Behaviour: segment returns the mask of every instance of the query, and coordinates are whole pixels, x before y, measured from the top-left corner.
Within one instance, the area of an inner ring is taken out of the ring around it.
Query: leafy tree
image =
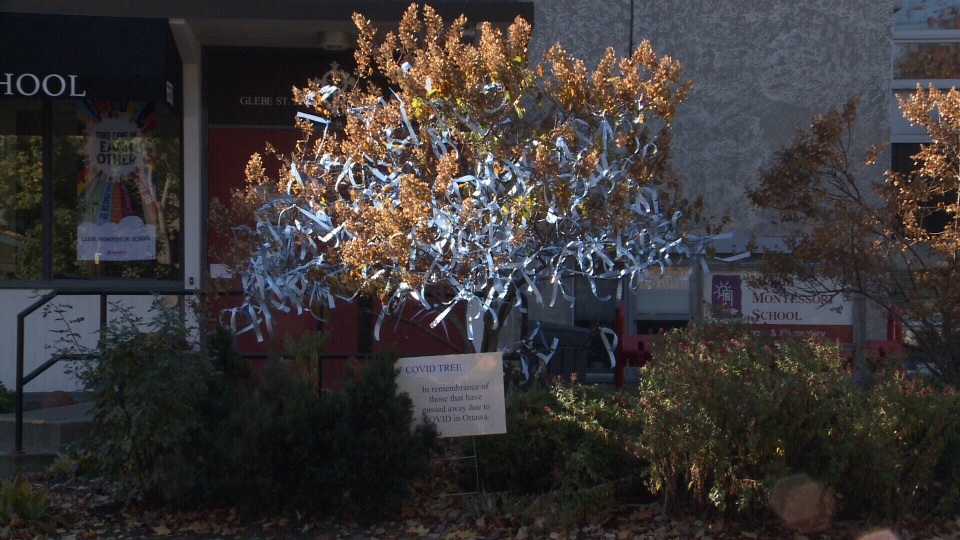
[[[270,309],[318,310],[338,298],[360,294],[379,298],[383,307],[380,318],[399,314],[407,301],[436,314],[430,325],[440,324],[456,303],[479,300],[484,318],[483,350],[497,349],[498,328],[525,289],[545,303],[573,293],[569,277],[642,279],[651,268],[670,264],[691,251],[680,231],[687,216],[699,216],[702,203],[683,200],[680,186],[669,165],[672,117],[690,88],[675,60],[657,55],[646,41],[629,57],[618,58],[610,48],[593,73],[558,45],[548,50],[541,64],[531,67],[527,54],[531,26],[518,18],[505,34],[484,23],[477,46],[464,41],[464,17],[447,27],[433,9],[410,6],[397,31],[378,41],[372,23],[355,14],[360,36],[356,57],[360,79],[384,78],[387,90],[369,83],[347,91],[315,81],[294,92],[297,102],[317,112],[299,115],[304,137],[273,178],[258,155],[247,166],[248,188],[233,201],[234,212],[250,212],[257,225],[236,228],[236,245],[246,252],[239,270],[247,295],[246,305],[237,310],[270,327]]]
[[[11,251],[13,263],[5,278],[42,279],[42,259],[43,225],[42,221],[43,179],[42,136],[10,136],[0,144],[5,149],[7,144],[12,151],[0,151],[0,195],[3,207],[0,211],[0,226],[19,244]],[[76,216],[67,202],[74,190],[68,189],[58,189],[54,191],[55,205],[53,226],[55,231],[53,249],[54,269],[65,274],[83,274],[84,270],[82,263],[76,260]],[[69,170],[76,160],[76,145],[69,137],[60,137],[54,140],[54,170]],[[75,182],[75,177],[68,177],[65,182]]]
[[[42,164],[41,155],[41,137],[0,135],[0,229],[8,239],[8,245],[4,247],[4,267],[0,275],[0,279],[16,277],[39,277],[39,262],[37,266],[36,276],[24,269],[26,261],[22,255],[25,234],[30,234],[39,237],[39,225],[33,226],[40,221],[41,199]]]
[[[932,140],[913,157],[919,167],[909,174],[887,173],[884,181],[872,181],[862,167],[873,163],[881,148],[869,148],[862,161],[853,155],[851,131],[856,119],[856,99],[814,120],[809,131],[799,130],[793,143],[779,151],[773,164],[760,172],[759,183],[748,191],[748,197],[758,208],[775,211],[790,231],[784,252],[765,252],[762,276],[757,280],[761,286],[796,294],[861,295],[903,320],[919,363],[945,382],[960,383],[960,225],[957,221],[960,141],[960,94],[955,90],[943,92],[931,86],[927,91],[919,87],[913,95],[899,100],[906,119],[924,128]],[[932,216],[947,223],[942,229],[928,227]]]

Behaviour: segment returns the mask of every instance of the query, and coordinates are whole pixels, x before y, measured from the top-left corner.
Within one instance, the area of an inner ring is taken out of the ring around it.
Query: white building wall
[[[797,126],[809,126],[814,115],[843,104],[849,97],[860,95],[861,107],[854,143],[861,148],[890,141],[890,99],[893,9],[892,1],[860,0],[827,0],[751,2],[728,2],[676,0],[538,0],[531,52],[534,60],[558,40],[568,52],[583,59],[592,68],[608,46],[625,55],[630,43],[631,5],[633,13],[633,46],[648,38],[657,52],[678,59],[695,88],[687,101],[680,106],[674,126],[674,165],[692,193],[704,195],[709,211],[735,218],[729,230],[738,234],[776,235],[765,219],[753,212],[744,196],[744,187],[756,180],[758,169],[772,161],[775,152],[792,140]],[[888,167],[884,164],[871,171],[878,177]]]
[[[26,317],[24,325],[24,375],[28,374],[49,359],[60,350],[77,345],[84,347],[94,347],[97,342],[99,327],[99,296],[58,296]],[[0,379],[8,389],[15,390],[16,380],[17,329],[17,315],[36,301],[46,290],[39,291],[23,289],[10,290],[0,290],[0,302],[5,308],[0,313],[0,353],[4,359],[0,366]],[[78,390],[77,382],[66,371],[68,366],[65,362],[49,369],[25,387],[26,392],[46,392],[54,390]]]
[[[100,295],[81,295],[77,296],[58,296],[26,317],[24,327],[25,331],[24,350],[24,375],[28,374],[48,360],[59,351],[78,346],[92,348],[96,346],[99,334],[100,316]],[[36,301],[42,295],[50,291],[23,289],[0,289],[0,352],[0,379],[6,388],[13,391],[16,387],[17,315]],[[157,297],[146,295],[109,295],[107,299],[107,321],[109,325],[128,324],[131,320],[139,318],[143,329],[152,315],[151,307]],[[81,389],[74,377],[68,373],[69,363],[62,362],[49,369],[25,386],[25,392],[75,391]],[[188,324],[195,326],[192,317],[188,317]]]
[[[0,379],[8,389],[14,390],[16,386],[17,314],[35,302],[40,295],[49,292],[19,289],[0,289],[0,305],[4,306],[0,313],[0,356],[3,360],[0,364]],[[44,309],[40,308],[25,319],[24,362],[24,374],[27,374],[50,358],[55,349],[57,340],[61,335],[54,332],[67,328],[55,313],[49,313],[44,317]],[[73,323],[73,330],[79,337],[80,343],[86,346],[96,345],[96,333],[99,326],[98,311],[99,297],[64,297],[54,300],[67,311],[62,315],[68,320],[84,317],[84,321]],[[26,392],[38,392],[56,390],[77,390],[77,384],[72,378],[64,373],[64,364],[50,369],[25,387]]]
[[[635,39],[649,38],[655,49],[679,59],[695,88],[688,101],[682,105],[677,116],[674,162],[681,177],[686,180],[692,193],[703,195],[713,212],[725,213],[735,219],[728,230],[741,235],[776,236],[780,231],[771,228],[769,220],[754,212],[744,197],[744,189],[756,181],[758,169],[771,163],[776,151],[791,141],[797,127],[808,127],[814,115],[823,113],[833,106],[840,107],[849,97],[860,96],[860,112],[853,141],[859,151],[890,140],[890,96],[893,7],[891,1],[861,0],[813,0],[802,2],[698,2],[695,8],[681,0],[637,2]],[[890,164],[881,162],[868,173],[878,180]]]

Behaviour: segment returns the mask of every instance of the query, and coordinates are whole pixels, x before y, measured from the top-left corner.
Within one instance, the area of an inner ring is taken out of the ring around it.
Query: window
[[[688,276],[689,268],[685,267],[665,267],[662,273],[657,269],[652,269],[650,281],[642,282],[634,291],[634,331],[639,334],[657,333],[660,329],[682,328],[690,319],[690,293]]]
[[[918,84],[925,86],[930,84],[945,89],[960,85],[960,0],[904,0],[901,7],[894,13],[893,83],[894,95],[908,97]],[[931,142],[923,128],[912,125],[904,119],[895,99],[891,99],[892,138],[891,143],[891,170],[906,174],[918,168],[912,157],[919,152],[921,144]],[[926,215],[921,218],[921,226],[930,233],[942,232],[949,222],[949,216],[938,205],[956,197],[955,191],[930,199]]]
[[[180,251],[179,247],[181,182],[180,119],[166,104],[149,101],[122,101],[87,99],[17,98],[0,100],[0,283],[7,285],[57,279],[140,278],[168,280],[180,278]]]
[[[904,0],[901,6],[894,15],[893,76],[895,89],[914,89],[918,83],[925,85],[932,82],[938,86],[948,88],[960,83],[960,0]]]
[[[894,46],[894,79],[922,80],[943,79],[955,79],[960,78],[960,43],[940,42],[896,42]]]
[[[153,290],[159,279],[172,287],[181,274],[179,235],[181,231],[181,88],[183,68],[167,19],[154,18],[76,16],[4,12],[0,20],[0,287],[77,287],[81,281],[109,280],[110,287],[137,286],[137,278]]]
[[[903,0],[902,5],[894,14],[893,37],[892,87],[895,94],[906,96],[920,84],[925,87],[930,84],[946,89],[960,85],[960,0]],[[929,141],[922,129],[912,125],[903,118],[896,100],[891,98],[892,143],[921,143]]]

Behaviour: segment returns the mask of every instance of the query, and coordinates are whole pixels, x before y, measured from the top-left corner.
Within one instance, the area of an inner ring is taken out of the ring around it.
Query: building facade
[[[210,254],[220,241],[208,230],[209,205],[243,184],[246,160],[269,142],[282,151],[297,140],[290,87],[352,66],[350,15],[356,10],[386,29],[396,24],[409,3],[400,1],[277,0],[269,3],[250,0],[147,3],[49,0],[0,0],[0,306],[0,381],[12,388],[16,376],[17,314],[35,302],[39,291],[61,291],[53,305],[68,306],[43,317],[38,311],[26,319],[23,352],[26,373],[46,361],[67,320],[77,336],[92,345],[101,320],[118,316],[97,292],[109,292],[108,300],[143,307],[154,292],[183,307],[182,293],[199,288],[223,270]],[[623,55],[647,38],[658,52],[679,59],[695,88],[675,120],[674,165],[693,193],[705,196],[711,213],[731,215],[733,237],[717,247],[726,255],[742,254],[751,238],[773,243],[780,232],[749,208],[743,190],[801,124],[855,94],[862,106],[855,139],[865,148],[879,142],[922,143],[898,118],[892,96],[918,80],[951,78],[941,73],[894,73],[892,58],[918,43],[955,39],[954,30],[894,25],[915,7],[944,4],[936,1],[813,0],[806,2],[695,2],[668,0],[439,1],[434,5],[447,21],[464,12],[470,20],[507,25],[518,15],[533,22],[532,60],[558,41],[572,54],[594,64],[608,46]],[[753,258],[672,269],[627,294],[627,331],[640,333],[690,321],[715,294],[739,294],[745,312],[777,313],[776,302],[736,282],[756,264]],[[796,326],[831,327],[844,342],[883,338],[883,317],[853,300],[839,319],[821,318],[824,310],[794,315],[808,320],[770,320]],[[357,303],[339,309],[323,328],[332,332],[330,352],[346,354],[371,351],[369,306]],[[575,305],[531,306],[530,319],[580,327],[612,319],[615,305],[596,301],[585,286]],[[406,343],[409,352],[442,352],[411,329],[397,326],[383,336],[384,341]],[[76,382],[56,367],[29,384],[28,391],[72,390]],[[288,318],[281,325],[290,334],[319,328],[311,317]],[[271,348],[247,339],[243,347],[265,353]]]

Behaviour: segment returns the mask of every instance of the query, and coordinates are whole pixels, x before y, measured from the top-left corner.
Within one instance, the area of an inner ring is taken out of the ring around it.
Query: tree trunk
[[[499,350],[499,337],[500,327],[493,329],[492,318],[489,313],[484,315],[484,327],[481,345],[481,352],[495,352]]]
[[[499,334],[512,310],[517,297],[518,291],[516,283],[509,283],[508,293],[496,308],[498,323],[497,327],[493,329],[493,317],[491,313],[485,312],[483,316],[483,335],[481,345],[481,352],[495,352],[500,350],[499,345]]]

